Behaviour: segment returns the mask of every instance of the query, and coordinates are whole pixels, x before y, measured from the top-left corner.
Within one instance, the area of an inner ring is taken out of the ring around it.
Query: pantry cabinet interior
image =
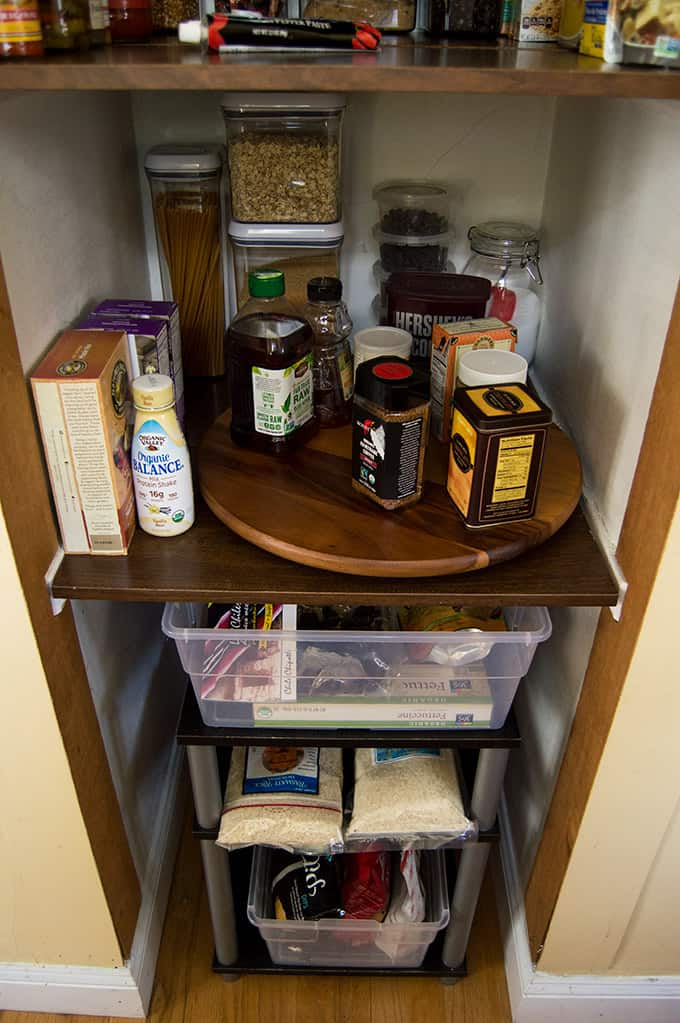
[[[457,268],[461,267],[469,224],[498,215],[540,225],[547,300],[535,368],[536,384],[580,449],[590,510],[605,545],[616,550],[637,465],[636,510],[625,535],[632,607],[637,609],[663,549],[673,477],[657,453],[671,449],[666,375],[678,373],[665,362],[642,456],[638,459],[675,295],[680,224],[669,217],[667,197],[677,194],[679,75],[648,69],[609,70],[593,61],[552,49],[447,48],[386,46],[377,63],[355,59],[224,63],[162,47],[116,50],[0,68],[0,133],[4,141],[0,247],[8,293],[0,292],[0,414],[7,442],[0,454],[0,497],[96,860],[124,954],[130,951],[148,842],[134,839],[131,778],[147,778],[147,808],[165,785],[182,691],[179,675],[168,686],[162,702],[152,684],[162,657],[159,602],[167,599],[306,598],[355,602],[367,593],[365,581],[300,568],[248,547],[203,511],[196,527],[176,542],[181,558],[148,537],[137,535],[129,559],[67,558],[58,572],[54,595],[86,601],[72,610],[53,617],[43,578],[58,546],[25,377],[58,333],[96,303],[108,297],[159,297],[142,156],[151,144],[169,141],[222,141],[218,91],[230,87],[365,90],[350,98],[347,121],[344,275],[357,327],[370,322],[373,291],[372,187],[386,177],[431,177],[454,187]],[[547,548],[488,571],[445,580],[381,581],[370,591],[376,601],[399,602],[415,594],[423,602],[544,603],[555,606],[553,640],[540,653],[516,700],[524,751],[511,759],[507,796],[523,882],[557,897],[563,863],[549,864],[566,826],[549,809],[555,783],[559,800],[578,786],[577,805],[584,805],[592,774],[569,773],[556,782],[565,749],[565,770],[592,745],[594,766],[608,723],[604,717],[594,738],[588,715],[615,713],[616,699],[598,701],[603,688],[614,694],[626,667],[614,660],[608,672],[591,664],[570,743],[569,739],[593,640],[614,646],[625,624],[598,618],[597,607],[616,603],[616,586],[599,555],[582,556],[589,532],[580,511]],[[117,665],[98,685],[88,674],[96,657]],[[549,894],[536,918],[536,953],[551,912]],[[120,707],[144,706],[144,733]],[[656,507],[654,543],[646,544],[650,513]],[[142,630],[135,600],[148,602]],[[153,735],[147,760],[138,757],[147,735]],[[669,339],[677,351],[677,307]],[[143,641],[146,645],[143,672],[135,667]],[[643,550],[649,559],[645,574],[638,559]],[[572,813],[568,841],[580,821]],[[647,508],[639,489],[651,487]],[[112,753],[118,726],[125,734]],[[111,700],[119,683],[125,696]],[[136,642],[120,641],[128,629]]]

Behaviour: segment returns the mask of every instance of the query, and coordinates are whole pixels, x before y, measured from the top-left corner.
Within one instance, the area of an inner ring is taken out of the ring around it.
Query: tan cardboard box
[[[129,370],[127,336],[123,333],[72,331],[62,334],[31,378],[46,459],[65,552],[72,554],[88,553],[114,555],[126,554],[135,528],[134,494],[129,459]]]

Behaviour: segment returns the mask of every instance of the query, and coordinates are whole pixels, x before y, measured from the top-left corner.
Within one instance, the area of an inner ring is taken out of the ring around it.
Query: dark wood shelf
[[[317,745],[329,747],[402,747],[406,748],[441,747],[460,749],[501,748],[512,748],[520,745],[521,739],[514,713],[511,709],[503,727],[499,729],[407,729],[300,729],[263,727],[251,728],[214,728],[203,723],[193,689],[190,683],[187,687],[175,738],[180,745],[236,746],[263,745],[291,746],[298,745]]]
[[[199,501],[195,526],[177,538],[154,538],[138,530],[127,557],[65,556],[53,584],[53,596],[72,599],[99,599],[129,601],[259,601],[274,600],[287,603],[409,604],[550,605],[591,606],[615,605],[619,590],[579,508],[553,538],[523,555],[498,565],[470,573],[421,579],[377,579],[346,575],[296,564],[267,553],[236,536]]]
[[[612,65],[548,44],[480,44],[441,42],[419,35],[386,39],[377,53],[277,54],[203,55],[196,49],[181,46],[173,40],[159,40],[147,45],[97,48],[85,53],[55,55],[42,59],[3,61],[0,70],[0,89],[57,90],[282,90],[443,92],[539,95],[565,95],[680,99],[680,74],[674,70]]]

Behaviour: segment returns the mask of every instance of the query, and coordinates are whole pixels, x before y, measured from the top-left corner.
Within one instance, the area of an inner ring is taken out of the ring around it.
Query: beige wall
[[[629,975],[680,975],[680,756],[678,750],[677,727],[680,720],[680,680],[677,650],[678,625],[677,583],[680,572],[680,510],[678,506],[631,666],[550,926],[539,968],[552,973],[583,973]]]
[[[3,668],[0,695],[0,962],[12,962],[70,965],[115,966],[123,963],[83,822],[5,526],[0,511],[0,657]]]

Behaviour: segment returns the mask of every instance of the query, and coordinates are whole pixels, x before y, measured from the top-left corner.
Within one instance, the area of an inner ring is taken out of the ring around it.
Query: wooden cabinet
[[[469,223],[495,216],[541,221],[547,308],[534,372],[558,418],[573,435],[582,456],[591,511],[631,585],[621,624],[602,617],[579,714],[584,721],[580,762],[588,766],[567,779],[577,806],[585,803],[664,543],[677,493],[678,420],[669,395],[679,379],[680,311],[673,307],[680,243],[676,180],[680,140],[680,74],[662,69],[614,67],[550,46],[441,45],[426,38],[387,40],[379,54],[217,58],[163,43],[0,64],[0,132],[3,139],[0,252],[8,288],[0,287],[0,498],[97,863],[124,949],[128,951],[140,900],[119,895],[136,887],[121,815],[99,812],[112,790],[71,611],[52,618],[44,577],[58,545],[25,376],[58,332],[105,297],[148,297],[156,285],[146,254],[150,234],[140,156],[152,142],[220,136],[219,90],[340,90],[350,95],[348,236],[344,252],[362,270],[349,278],[348,299],[369,306],[371,188],[378,176],[454,177],[459,199],[456,217],[461,246]],[[545,547],[487,571],[429,580],[364,580],[293,566],[245,544],[201,508],[195,529],[169,543],[138,534],[127,559],[66,558],[58,568],[52,591],[56,597],[108,601],[276,597],[284,600],[534,604],[598,607],[615,604],[619,591],[580,511]],[[552,721],[551,744],[558,751],[569,733],[580,687],[578,659],[568,656],[575,634],[565,620],[559,649],[575,695]],[[568,842],[558,842],[565,822],[548,815],[548,830],[561,855],[538,854],[536,878],[550,861],[552,892],[566,869]],[[552,910],[549,891],[533,922],[538,946]],[[532,812],[545,813],[550,797],[547,785]],[[531,720],[532,730],[540,744],[541,720]]]

